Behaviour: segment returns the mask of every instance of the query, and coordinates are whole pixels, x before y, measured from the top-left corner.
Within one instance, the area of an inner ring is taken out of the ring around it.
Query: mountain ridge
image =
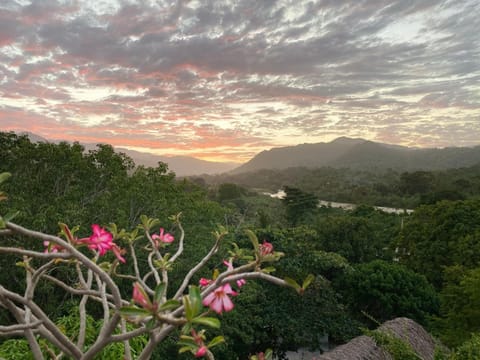
[[[174,172],[178,176],[193,176],[206,174],[211,175],[227,172],[237,167],[240,164],[232,162],[216,162],[203,160],[187,156],[163,156],[129,149],[121,147],[114,147],[115,151],[124,153],[131,158],[132,158],[136,165],[142,165],[148,167],[156,167],[159,161],[168,164],[169,170]],[[52,141],[31,132],[22,132],[18,135],[25,135],[29,138],[31,142],[46,142],[57,143],[62,141]],[[96,144],[86,143],[80,143],[87,150],[93,150],[96,148]]]
[[[317,168],[326,166],[336,168],[369,169],[397,169],[406,171],[421,170],[437,170],[472,166],[480,163],[480,145],[468,147],[424,148],[426,149],[408,147],[399,145],[386,144],[358,138],[341,137],[327,143],[304,144],[275,148],[261,152],[247,162],[229,172],[234,175],[240,173],[253,172],[264,169],[284,169],[298,167]]]
[[[480,163],[480,145],[469,147],[419,148],[376,142],[360,138],[352,138],[343,136],[328,142],[296,144],[292,146],[278,147],[262,151],[240,166],[236,163],[207,161],[187,156],[163,156],[128,149],[121,147],[115,147],[116,151],[122,152],[132,158],[137,165],[156,167],[159,162],[167,163],[170,170],[175,172],[177,176],[189,176],[227,174],[233,175],[261,170],[275,170],[299,167],[313,168],[324,167],[362,169],[393,169],[405,171],[422,170],[438,170],[473,166]],[[24,132],[33,142],[40,141],[50,141],[33,133]],[[96,144],[82,144],[87,150],[96,148]]]

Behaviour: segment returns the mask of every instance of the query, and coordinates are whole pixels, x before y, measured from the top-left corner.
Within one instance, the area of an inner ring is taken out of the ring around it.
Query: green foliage
[[[265,239],[273,244],[276,251],[288,253],[270,271],[281,278],[288,276],[298,281],[300,290],[304,278],[312,282],[301,297],[289,290],[249,281],[235,300],[235,311],[223,315],[221,329],[217,329],[218,321],[207,319],[206,324],[215,336],[224,336],[227,343],[218,345],[216,359],[244,358],[270,347],[278,355],[287,350],[302,347],[318,347],[319,336],[327,334],[335,341],[344,341],[358,334],[358,323],[351,316],[364,310],[380,320],[400,315],[409,316],[422,322],[438,308],[435,292],[423,277],[396,264],[386,263],[393,260],[395,246],[399,247],[401,261],[411,269],[426,276],[442,291],[442,313],[435,323],[437,331],[451,344],[458,345],[478,331],[479,277],[477,270],[480,263],[480,200],[470,199],[480,190],[480,167],[439,172],[401,173],[395,170],[371,171],[326,168],[316,169],[299,168],[279,171],[267,170],[258,173],[218,179],[218,192],[209,196],[223,203],[210,201],[204,181],[177,180],[162,162],[155,168],[136,167],[125,154],[116,154],[108,144],[87,152],[80,144],[33,144],[25,137],[0,132],[0,174],[9,171],[13,177],[1,185],[0,213],[7,220],[6,208],[19,210],[16,220],[26,226],[45,232],[56,233],[58,221],[78,229],[77,236],[82,237],[89,233],[91,223],[108,224],[113,219],[119,227],[111,229],[122,248],[139,237],[138,233],[127,234],[121,229],[134,227],[141,219],[150,233],[157,231],[160,224],[175,235],[175,222],[168,216],[182,212],[182,222],[186,231],[184,256],[174,264],[175,275],[169,279],[173,289],[216,241],[209,232],[220,221],[229,231],[222,242],[249,243],[242,227],[260,226],[254,234],[259,245]],[[362,206],[348,212],[327,207],[317,208],[317,196],[325,200],[408,207],[424,202],[433,205],[419,207],[413,214],[404,218],[376,211],[372,207]],[[53,299],[61,296],[54,286],[41,285],[35,293],[35,300],[46,305],[46,311],[70,333],[79,321],[63,307],[52,308]],[[253,259],[255,253],[221,248],[213,259],[217,263],[198,276],[210,276],[215,269],[223,267],[222,260],[230,256],[236,259]],[[153,359],[187,359],[192,355],[179,354],[175,343],[169,338],[158,347]],[[262,195],[255,196],[242,186],[276,190],[288,183],[287,200],[281,201]],[[12,290],[22,290],[23,268],[4,273]],[[94,308],[88,322],[87,344],[92,342],[100,325]],[[0,351],[21,350],[26,344],[23,340],[9,339],[0,346]],[[122,343],[111,345],[102,356],[106,359],[122,358]],[[9,245],[43,248],[41,243],[30,244],[20,237],[8,237]],[[0,268],[10,268],[19,259],[1,258]],[[56,269],[50,274],[61,279],[68,278],[69,270]],[[191,310],[198,299],[193,290],[187,297]],[[131,286],[118,279],[122,293],[131,293]],[[7,324],[10,320],[0,312],[0,323]],[[127,255],[127,263],[122,270],[126,273],[132,269]],[[444,202],[438,200],[455,199],[470,198],[466,201]],[[159,288],[156,296],[172,297]],[[286,229],[285,214],[290,224],[301,225]],[[169,249],[173,255],[178,245],[175,241]],[[167,309],[179,305],[166,302]],[[191,322],[200,321],[192,314]],[[386,262],[370,262],[379,258]],[[137,249],[140,258],[144,249]]]
[[[352,263],[359,263],[371,261],[377,259],[391,260],[393,256],[392,246],[393,240],[400,229],[400,219],[397,215],[384,213],[376,210],[370,207],[362,206],[351,212],[344,212],[317,218],[315,226],[323,249],[326,251],[338,253]]]
[[[346,301],[357,315],[364,312],[381,322],[400,316],[408,317],[424,324],[429,314],[434,314],[438,311],[439,303],[437,295],[432,285],[430,285],[424,277],[401,265],[377,260],[369,263],[356,265],[352,271],[345,272],[335,283],[335,288],[342,293]]]
[[[24,339],[10,339],[3,342],[0,346],[0,358],[7,360],[34,360],[33,354],[32,354],[27,341]]]
[[[304,280],[312,281],[300,297],[289,289],[279,288],[268,284],[248,282],[241,290],[241,296],[236,298],[237,307],[234,312],[225,314],[222,326],[227,342],[241,358],[271,347],[277,355],[284,351],[301,347],[318,348],[322,335],[327,334],[335,341],[344,341],[358,334],[359,323],[350,318],[338,295],[326,280],[320,276],[313,278],[309,274],[325,274],[336,276],[349,266],[345,259],[337,254],[324,252],[318,239],[316,231],[305,226],[286,229],[257,229],[256,234],[260,242],[266,240],[272,243],[276,251],[280,251],[290,254],[275,264],[275,275],[281,277],[288,276],[300,282],[297,288],[302,289]]]
[[[408,195],[423,194],[429,191],[430,188],[432,187],[434,178],[432,172],[422,171],[417,171],[413,172],[405,172],[400,175],[400,191]]]
[[[223,183],[219,185],[217,193],[218,193],[217,197],[220,202],[224,202],[224,201],[236,199],[246,194],[246,190],[243,188],[235,184],[231,183]]]
[[[419,173],[413,172],[406,173],[393,167],[362,170],[347,167],[341,168],[326,167],[312,168],[298,167],[286,169],[267,169],[246,173],[224,175],[213,177],[206,177],[207,181],[218,183],[227,182],[255,189],[266,189],[263,191],[276,191],[286,184],[317,195],[321,200],[403,208],[413,208],[423,203],[433,203],[440,200],[452,200],[469,199],[477,196],[480,188],[480,165],[473,166],[466,168],[453,168],[462,165],[457,163],[452,163],[451,169],[439,171],[424,171]]]
[[[28,343],[26,339],[10,339],[0,344],[0,356],[8,360],[25,359],[33,359]],[[60,318],[55,323],[61,331],[70,338],[74,339],[78,332],[80,324],[80,320],[78,311],[76,307],[72,307],[67,315]],[[96,320],[91,316],[87,315],[86,320],[85,343],[85,349],[88,349],[95,341],[103,324],[103,320]],[[124,358],[124,342],[112,343],[105,347],[101,353],[94,358],[101,360],[115,360]],[[129,341],[134,356],[139,355],[141,350],[146,345],[147,341],[146,336],[139,336]],[[42,339],[40,343],[42,351],[47,358],[51,358],[51,352],[59,352],[53,345]],[[133,330],[133,327],[127,323],[127,330]]]
[[[372,331],[366,330],[365,333],[368,336],[372,337],[378,346],[379,346],[392,356],[393,360],[422,360],[422,358],[416,354],[412,347],[408,343],[401,339],[391,334],[387,333],[383,331],[376,330]]]
[[[443,270],[447,267],[455,265],[461,265],[467,268],[476,268],[480,262],[480,199],[450,202],[444,201],[431,205],[421,206],[410,216],[406,220],[403,228],[398,238],[398,245],[402,262],[416,271],[423,274],[438,288],[442,287],[443,279]]]
[[[472,337],[456,349],[456,350],[450,360],[476,360],[480,359],[480,333],[474,333]]]
[[[318,198],[314,195],[310,193],[307,193],[297,188],[286,186],[284,188],[286,195],[283,199],[283,203],[286,208],[287,221],[294,226],[298,224],[304,217],[313,212],[317,209],[318,203]]]
[[[442,341],[449,346],[457,346],[470,338],[472,332],[480,332],[480,267],[471,270],[467,270],[460,266],[453,266],[445,269],[445,284],[440,294],[441,304],[441,317],[435,318],[433,324]]]

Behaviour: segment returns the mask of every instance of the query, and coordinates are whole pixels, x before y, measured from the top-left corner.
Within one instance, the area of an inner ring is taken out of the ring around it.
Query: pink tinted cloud
[[[60,135],[72,130],[72,124],[57,121],[49,116],[42,115],[38,113],[18,108],[8,107],[6,108],[0,108],[1,130],[4,131],[14,131],[16,132],[29,131],[41,136],[49,138],[55,138],[56,134]]]
[[[11,44],[15,42],[18,36],[21,32],[21,28],[19,23],[16,18],[16,13],[12,11],[5,9],[0,9],[0,47],[6,46]]]

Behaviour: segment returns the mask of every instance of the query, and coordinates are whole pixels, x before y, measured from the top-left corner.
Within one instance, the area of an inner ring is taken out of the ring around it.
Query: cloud
[[[356,136],[402,144],[441,145],[479,143],[470,133],[480,133],[477,114],[480,104],[480,40],[478,36],[480,4],[476,1],[429,0],[411,1],[377,0],[299,0],[293,3],[285,0],[206,0],[146,2],[113,0],[105,2],[62,0],[46,0],[20,3],[9,0],[0,3],[0,129],[30,130],[33,125],[45,137],[62,136],[87,140],[106,139],[115,144],[179,154],[231,154],[241,161],[265,148],[296,142],[330,141],[335,136]]]

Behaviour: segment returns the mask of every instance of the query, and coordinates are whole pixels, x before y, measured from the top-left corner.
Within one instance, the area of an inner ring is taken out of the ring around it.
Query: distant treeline
[[[212,185],[224,183],[233,183],[251,189],[274,192],[286,186],[292,186],[315,194],[321,200],[383,206],[413,208],[421,204],[433,204],[441,200],[461,200],[480,196],[480,164],[470,167],[437,171],[425,171],[421,170],[408,172],[390,169],[384,170],[358,170],[346,168],[341,169],[329,167],[324,167],[315,169],[300,167],[278,170],[261,170],[254,172],[231,175],[207,176],[203,178],[205,182]]]

